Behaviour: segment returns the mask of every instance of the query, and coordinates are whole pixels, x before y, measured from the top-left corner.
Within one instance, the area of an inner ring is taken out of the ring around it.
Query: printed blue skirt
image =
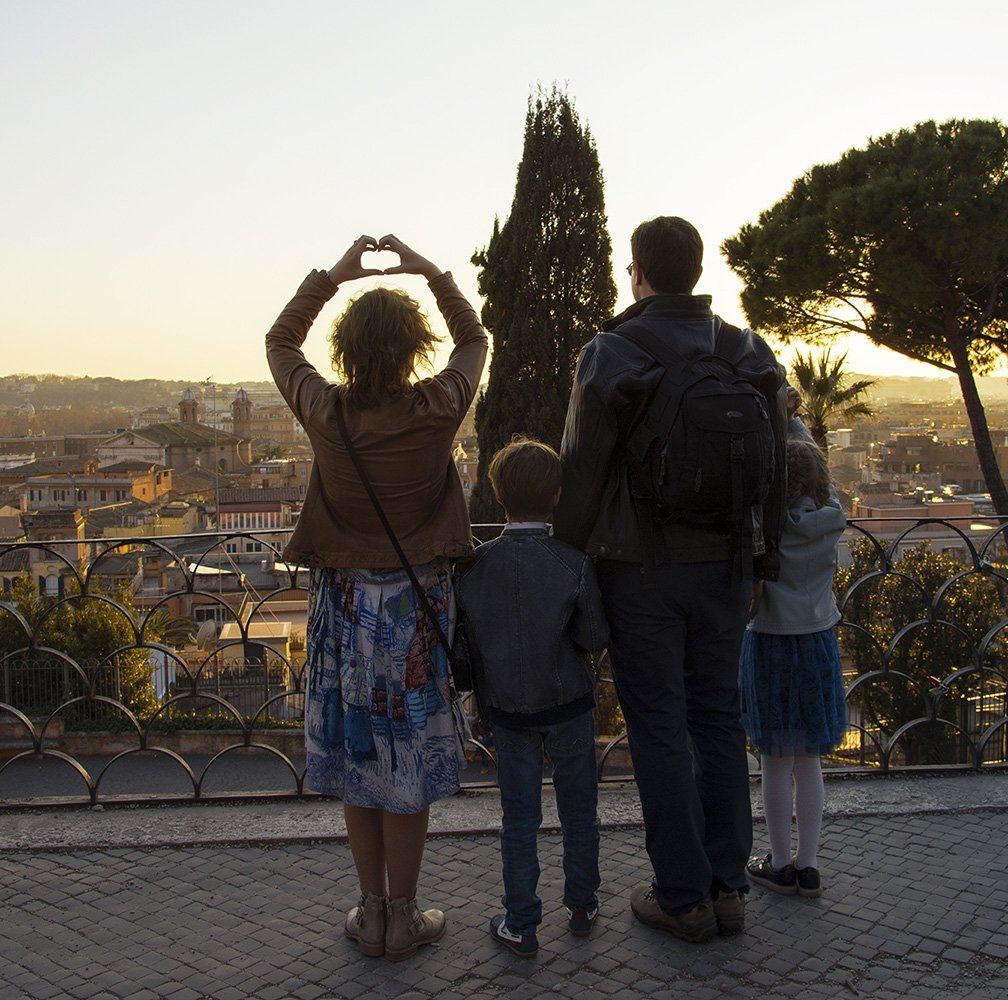
[[[305,706],[307,785],[323,794],[337,796],[348,804],[396,813],[415,813],[459,789],[458,745],[449,694],[446,655],[422,610],[418,612],[415,595],[404,570],[321,569],[311,573],[307,648],[308,678]],[[414,569],[446,636],[451,637],[455,611],[449,564],[443,559]]]
[[[763,753],[779,755],[821,755],[830,751],[839,743],[847,727],[847,715],[838,645],[833,628],[805,635],[776,635],[746,630],[741,651],[739,682],[743,725],[751,743]]]

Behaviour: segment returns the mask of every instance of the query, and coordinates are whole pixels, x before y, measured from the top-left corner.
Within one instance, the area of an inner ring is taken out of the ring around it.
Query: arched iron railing
[[[256,531],[161,537],[53,540],[0,544],[0,803],[204,799],[231,795],[306,795],[303,758],[304,642],[308,571],[282,562],[283,533]],[[1008,584],[1007,523],[992,517],[902,519],[852,521],[842,543],[837,583],[850,730],[828,766],[883,773],[912,768],[986,769],[1008,762]],[[632,777],[621,719],[604,657],[598,686],[599,772],[603,780]],[[466,785],[494,783],[494,753],[476,726]],[[500,525],[477,525],[474,531],[483,541],[500,531]]]

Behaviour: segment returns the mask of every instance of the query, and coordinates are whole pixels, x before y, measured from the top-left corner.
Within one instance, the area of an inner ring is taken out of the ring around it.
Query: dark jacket
[[[563,483],[560,501],[554,516],[554,535],[600,558],[643,563],[650,545],[642,544],[640,516],[630,492],[626,454],[627,438],[643,414],[665,370],[652,356],[620,333],[634,328],[656,333],[673,343],[684,361],[712,353],[717,324],[707,296],[661,294],[645,298],[603,325],[603,331],[583,348],[578,360],[562,444]],[[768,399],[775,439],[776,477],[771,493],[762,510],[762,543],[758,539],[754,566],[756,576],[773,580],[776,574],[777,551],[786,512],[785,496],[786,374],[765,342],[750,330],[744,330],[737,352],[729,360],[756,378]],[[733,542],[730,530],[675,523],[657,525],[648,557],[659,563],[697,562],[733,558]]]
[[[545,527],[506,529],[500,537],[477,547],[474,561],[457,572],[456,599],[467,634],[476,690],[484,711],[534,715],[590,697],[594,686],[594,672],[588,653],[602,650],[610,638],[592,562],[584,553],[552,538]]]

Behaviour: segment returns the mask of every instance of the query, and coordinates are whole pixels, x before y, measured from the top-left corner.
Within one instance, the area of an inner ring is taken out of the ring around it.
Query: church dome
[[[241,403],[247,403],[249,400],[248,392],[242,387],[238,389],[236,394],[235,401]]]

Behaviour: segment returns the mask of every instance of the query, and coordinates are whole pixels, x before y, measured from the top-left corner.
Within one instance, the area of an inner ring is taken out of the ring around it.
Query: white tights
[[[774,756],[768,754],[761,756],[762,774],[762,794],[772,856],[771,863],[775,869],[792,863],[791,846],[792,801],[797,822],[798,848],[793,862],[796,868],[817,867],[817,850],[821,829],[824,798],[824,789],[820,758],[816,756]],[[792,774],[794,781],[794,794],[792,800]]]

